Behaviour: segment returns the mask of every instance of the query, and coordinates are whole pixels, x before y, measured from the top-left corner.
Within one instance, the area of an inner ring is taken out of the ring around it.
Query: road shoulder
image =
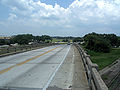
[[[79,53],[78,54],[78,50],[74,47],[76,46],[71,46],[71,48],[65,60],[56,74],[49,86],[47,90],[89,90],[89,89],[88,85],[85,71],[84,66],[82,62],[82,60]]]

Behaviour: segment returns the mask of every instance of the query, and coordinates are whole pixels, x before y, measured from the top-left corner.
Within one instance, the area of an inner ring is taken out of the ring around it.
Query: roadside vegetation
[[[16,44],[16,43],[20,45],[25,45],[35,43],[33,44],[38,43],[61,43],[59,42],[63,43],[62,42],[66,43],[71,42],[73,41],[74,37],[58,37],[60,36],[53,37],[46,35],[38,36],[34,36],[31,34],[18,34],[20,35],[15,35],[10,37],[10,39],[0,39],[0,45],[7,45]]]
[[[83,38],[79,37],[75,37],[73,40],[73,42],[83,42],[84,41]]]
[[[99,67],[100,70],[111,64],[116,60],[120,58],[120,47],[119,49],[120,43],[120,37],[119,37],[114,34],[103,34],[91,33],[84,36],[84,38],[85,44],[84,42],[83,46],[85,50],[86,50],[89,55],[91,55],[91,58],[92,62],[96,63],[100,66]]]
[[[46,35],[39,36],[35,36],[31,34],[17,34],[19,35],[15,35],[8,38],[6,37],[1,37],[0,40],[0,55],[5,54],[12,53],[16,52],[14,53],[19,52],[26,51],[34,49],[43,47],[57,44],[66,44],[70,42],[70,41],[72,42],[73,37],[53,37]]]
[[[64,40],[62,39],[53,38],[52,42],[62,42]]]
[[[48,43],[61,43],[65,42],[63,43],[73,42],[77,42],[83,45],[84,49],[88,52],[89,55],[91,55],[91,59],[93,62],[98,64],[99,65],[99,69],[102,69],[110,64],[119,58],[120,58],[120,37],[119,37],[114,34],[100,34],[94,33],[91,33],[87,34],[83,37],[58,37],[60,36],[53,37],[46,35],[38,36],[34,36],[31,34],[22,34],[13,36],[8,40],[4,39],[0,39],[0,45],[10,45],[14,44],[18,45],[17,44],[21,46],[22,45],[29,45],[27,44],[33,45]]]
[[[0,45],[8,45],[18,43],[16,44],[23,45],[31,43],[29,42],[34,43],[47,43],[52,42],[52,38],[50,36],[46,35],[38,36],[34,36],[31,34],[19,34],[21,35],[16,35],[11,37],[9,40],[5,39],[0,39]]]
[[[52,38],[50,36],[46,35],[38,36],[34,36],[31,34],[23,34],[21,35],[13,36],[10,40],[11,43],[17,43],[21,45],[24,44],[29,44],[30,42],[37,43],[48,43],[52,41]]]
[[[0,39],[0,55],[4,55],[2,54],[7,55],[9,53],[13,53],[26,51],[35,49],[40,48],[47,46],[54,45],[50,42],[52,42],[52,38],[50,36],[46,35],[38,36],[34,36],[31,34],[22,34],[18,35],[12,36],[8,39],[4,38],[6,39]]]
[[[52,42],[54,43],[59,42],[63,42],[67,43],[68,42],[72,42],[74,38],[74,37],[69,36],[71,37],[63,37],[55,36],[57,37],[52,37]]]
[[[91,56],[91,59],[93,63],[97,63],[99,67],[99,71],[100,70],[111,64],[115,61],[120,58],[120,48],[112,48],[110,52],[109,53],[97,52],[86,49],[87,53]]]

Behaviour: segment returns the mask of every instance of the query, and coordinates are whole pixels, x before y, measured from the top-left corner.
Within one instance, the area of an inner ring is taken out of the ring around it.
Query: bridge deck
[[[75,46],[69,45],[55,45],[57,46],[53,46],[35,50],[18,54],[13,55],[0,58],[0,89],[4,89],[9,88],[9,90],[32,90],[72,90],[89,90],[89,89],[86,76],[84,67],[80,56],[77,49],[76,50]]]
[[[55,76],[50,85],[48,90],[69,90],[67,89],[72,90],[70,89],[75,90],[89,90],[88,82],[87,79],[86,74],[82,60],[80,55],[76,47],[74,46],[72,46],[65,60],[60,68],[58,72]]]

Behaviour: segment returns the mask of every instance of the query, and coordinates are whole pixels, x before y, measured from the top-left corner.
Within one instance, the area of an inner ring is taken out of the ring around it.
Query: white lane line
[[[63,63],[67,56],[70,49],[71,45],[70,45],[68,50],[62,61],[56,69],[55,71],[50,78],[47,83],[42,90],[46,90],[50,84],[58,70],[59,70],[60,67]]]
[[[73,48],[72,47],[73,51],[73,57],[72,60],[73,58],[72,62],[74,65],[75,53]]]

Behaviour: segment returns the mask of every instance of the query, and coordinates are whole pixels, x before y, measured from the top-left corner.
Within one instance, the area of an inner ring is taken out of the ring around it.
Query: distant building
[[[0,39],[3,39],[8,40],[12,37],[0,37]]]
[[[0,35],[0,45],[9,45],[10,43],[10,41],[11,37],[1,37]]]

